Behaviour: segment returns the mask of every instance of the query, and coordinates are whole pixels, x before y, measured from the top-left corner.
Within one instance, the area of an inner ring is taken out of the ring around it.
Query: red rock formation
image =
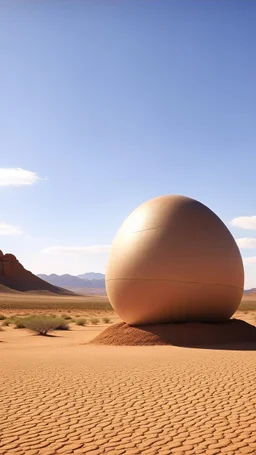
[[[50,284],[46,282],[29,271],[25,269],[21,263],[17,259],[13,254],[3,254],[0,249],[0,284],[12,289],[25,292],[26,291],[47,291],[56,294],[70,295],[75,294],[70,291]]]
[[[13,254],[9,254],[1,255],[0,253],[0,276],[2,273],[3,277],[8,277],[17,276],[23,273],[24,273],[25,269],[24,268],[19,262]]]

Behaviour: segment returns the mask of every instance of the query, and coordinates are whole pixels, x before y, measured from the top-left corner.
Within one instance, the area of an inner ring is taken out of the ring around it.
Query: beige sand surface
[[[256,351],[197,349],[166,346],[136,347],[122,347],[83,345],[106,327],[102,325],[97,327],[81,327],[73,326],[71,332],[54,332],[55,337],[41,337],[32,335],[27,331],[7,327],[0,334],[0,431],[0,455],[108,454],[147,455],[212,455],[227,454],[231,455],[256,454]],[[255,320],[255,312],[242,317],[251,323]]]

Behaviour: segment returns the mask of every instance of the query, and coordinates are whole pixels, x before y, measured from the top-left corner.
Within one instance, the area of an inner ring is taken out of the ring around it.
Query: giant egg
[[[131,325],[194,321],[224,321],[229,319],[238,307],[243,294],[244,274],[242,259],[235,240],[226,226],[215,213],[198,201],[188,197],[173,195],[168,195],[155,198],[146,202],[133,211],[123,223],[113,242],[106,272],[106,286],[108,296],[113,308],[120,318]]]

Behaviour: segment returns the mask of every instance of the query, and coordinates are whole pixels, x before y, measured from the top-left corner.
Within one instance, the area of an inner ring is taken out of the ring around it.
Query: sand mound
[[[113,325],[106,329],[93,340],[90,342],[93,344],[113,345],[120,346],[141,346],[168,345],[188,347],[223,348],[230,344],[236,349],[244,349],[246,345],[250,344],[249,349],[256,349],[256,327],[240,320],[233,319],[224,323],[174,323],[150,325],[138,326],[131,326],[123,322],[118,324]]]

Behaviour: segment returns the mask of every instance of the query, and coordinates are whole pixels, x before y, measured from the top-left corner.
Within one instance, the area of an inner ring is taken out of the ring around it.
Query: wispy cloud
[[[231,220],[230,224],[235,227],[238,227],[243,229],[252,230],[256,230],[256,216],[245,216],[241,217],[238,217]]]
[[[244,258],[243,259],[244,264],[255,264],[256,262],[256,256],[253,256]]]
[[[0,223],[0,236],[11,236],[20,235],[22,234],[22,230],[17,226],[12,225],[4,223]]]
[[[92,246],[83,246],[79,247],[69,246],[53,246],[45,248],[41,251],[44,254],[50,254],[48,255],[68,253],[69,254],[80,254],[78,255],[87,254],[97,254],[101,253],[108,252],[110,248],[110,245],[94,245]]]
[[[256,238],[251,238],[243,237],[245,238],[240,238],[236,239],[236,242],[239,247],[240,248],[244,249],[245,248],[256,248]]]
[[[0,168],[0,186],[16,186],[33,185],[39,180],[39,176],[34,172],[27,170],[19,168]]]

